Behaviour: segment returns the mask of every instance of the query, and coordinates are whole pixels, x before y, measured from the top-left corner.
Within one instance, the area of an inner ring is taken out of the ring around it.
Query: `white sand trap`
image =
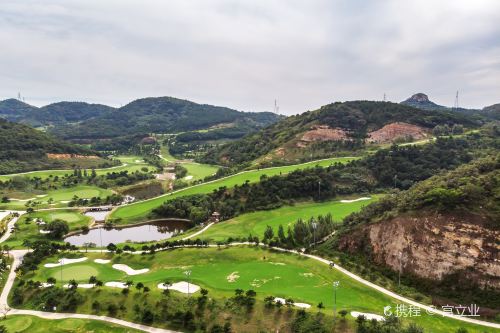
[[[162,283],[158,284],[157,288],[162,289],[166,289],[178,291],[182,293],[188,293],[188,282],[182,281],[180,282],[174,283],[169,287],[168,288]],[[189,293],[194,293],[200,290],[200,286],[189,283]]]
[[[102,259],[95,259],[94,262],[100,264],[106,264],[110,262],[112,260]]]
[[[144,160],[135,160],[135,163],[144,163]]]
[[[127,265],[123,264],[114,264],[112,267],[115,269],[123,271],[128,275],[134,275],[143,274],[149,271],[149,269],[147,268],[137,270],[133,269]]]
[[[58,266],[70,264],[80,262],[82,262],[88,259],[87,257],[81,257],[83,258],[71,259],[65,258],[59,259],[58,263],[49,263],[44,265],[44,267],[50,268],[54,267],[58,267]]]
[[[40,286],[40,288],[46,288],[54,286],[54,284],[45,282],[42,282]]]
[[[123,288],[121,289],[127,288],[127,286],[124,282],[110,281],[112,282],[107,282],[106,281],[105,286],[110,287],[119,288]]]
[[[67,200],[62,200],[64,201],[60,201],[60,203],[68,203],[71,201]]]
[[[193,176],[191,175],[189,175],[183,178],[186,180],[190,180],[193,179]]]
[[[287,265],[285,263],[277,262],[268,262],[273,265],[283,266]]]
[[[293,305],[300,308],[304,308],[307,309],[311,307],[311,305],[306,303],[295,303],[294,301]],[[285,299],[276,297],[274,300],[275,302],[279,302],[278,301],[284,305],[286,304],[286,300]]]
[[[94,287],[96,285],[92,284],[78,284],[77,288],[89,289]],[[68,284],[63,285],[64,288],[70,288],[70,285]]]
[[[363,197],[359,198],[350,200],[340,200],[341,203],[350,203],[360,201],[369,200],[372,198],[368,197]]]
[[[236,281],[240,276],[239,277],[237,270],[236,272],[232,272],[231,274],[226,277],[228,282],[232,283]]]
[[[42,234],[48,234],[52,232],[49,230],[40,230],[39,232]]]
[[[367,320],[371,320],[374,319],[378,321],[385,321],[385,320],[384,316],[368,313],[364,313],[353,311],[349,314],[354,317],[356,318],[359,316],[363,315]]]
[[[37,195],[35,196],[39,198],[47,196],[47,194],[42,194],[41,195]]]

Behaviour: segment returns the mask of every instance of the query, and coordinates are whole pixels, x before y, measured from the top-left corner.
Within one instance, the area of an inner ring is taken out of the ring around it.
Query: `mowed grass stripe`
[[[120,207],[111,213],[110,218],[119,218],[125,221],[130,221],[139,220],[146,217],[152,210],[168,200],[183,196],[205,193],[209,193],[218,188],[224,186],[230,188],[247,182],[258,182],[263,175],[271,176],[287,174],[293,171],[317,166],[326,167],[334,163],[346,163],[354,159],[354,157],[344,157],[340,158],[334,158],[295,165],[247,171],[210,182],[196,185],[170,193],[151,199]]]

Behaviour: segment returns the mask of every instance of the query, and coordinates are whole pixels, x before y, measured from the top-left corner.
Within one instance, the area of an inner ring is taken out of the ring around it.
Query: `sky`
[[[424,92],[437,104],[452,106],[458,89],[460,106],[478,108],[500,102],[500,0],[378,0],[302,0],[255,0],[237,1],[215,0],[2,0],[0,4],[0,99],[16,97],[19,91],[27,103],[39,106],[59,101],[82,101],[120,106],[138,98],[160,96],[169,96],[246,111],[272,111],[276,99],[282,114],[294,114],[315,109],[330,102],[352,100],[382,100],[385,92],[388,101],[399,102],[418,92]]]

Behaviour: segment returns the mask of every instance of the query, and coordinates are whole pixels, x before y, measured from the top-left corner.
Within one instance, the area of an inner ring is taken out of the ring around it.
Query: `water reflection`
[[[112,228],[108,229],[104,228],[94,229],[89,230],[88,233],[83,233],[71,236],[66,238],[65,241],[73,245],[80,246],[86,243],[93,243],[100,247],[101,243],[104,247],[110,243],[122,243],[127,241],[136,242],[156,241],[170,238],[183,231],[188,230],[191,226],[190,222],[180,221],[173,221],[169,220],[145,224],[143,225],[124,228]]]

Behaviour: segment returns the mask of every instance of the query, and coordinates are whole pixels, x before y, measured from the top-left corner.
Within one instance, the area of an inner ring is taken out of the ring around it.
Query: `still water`
[[[100,247],[102,240],[102,245],[106,246],[110,243],[118,244],[129,241],[132,242],[142,242],[162,240],[170,238],[181,232],[186,230],[192,227],[191,223],[183,221],[175,221],[170,220],[166,221],[160,221],[142,225],[123,228],[114,228],[108,229],[102,228],[96,229],[92,229],[87,233],[78,234],[65,238],[65,241],[77,246],[81,246],[85,243],[93,243]]]

